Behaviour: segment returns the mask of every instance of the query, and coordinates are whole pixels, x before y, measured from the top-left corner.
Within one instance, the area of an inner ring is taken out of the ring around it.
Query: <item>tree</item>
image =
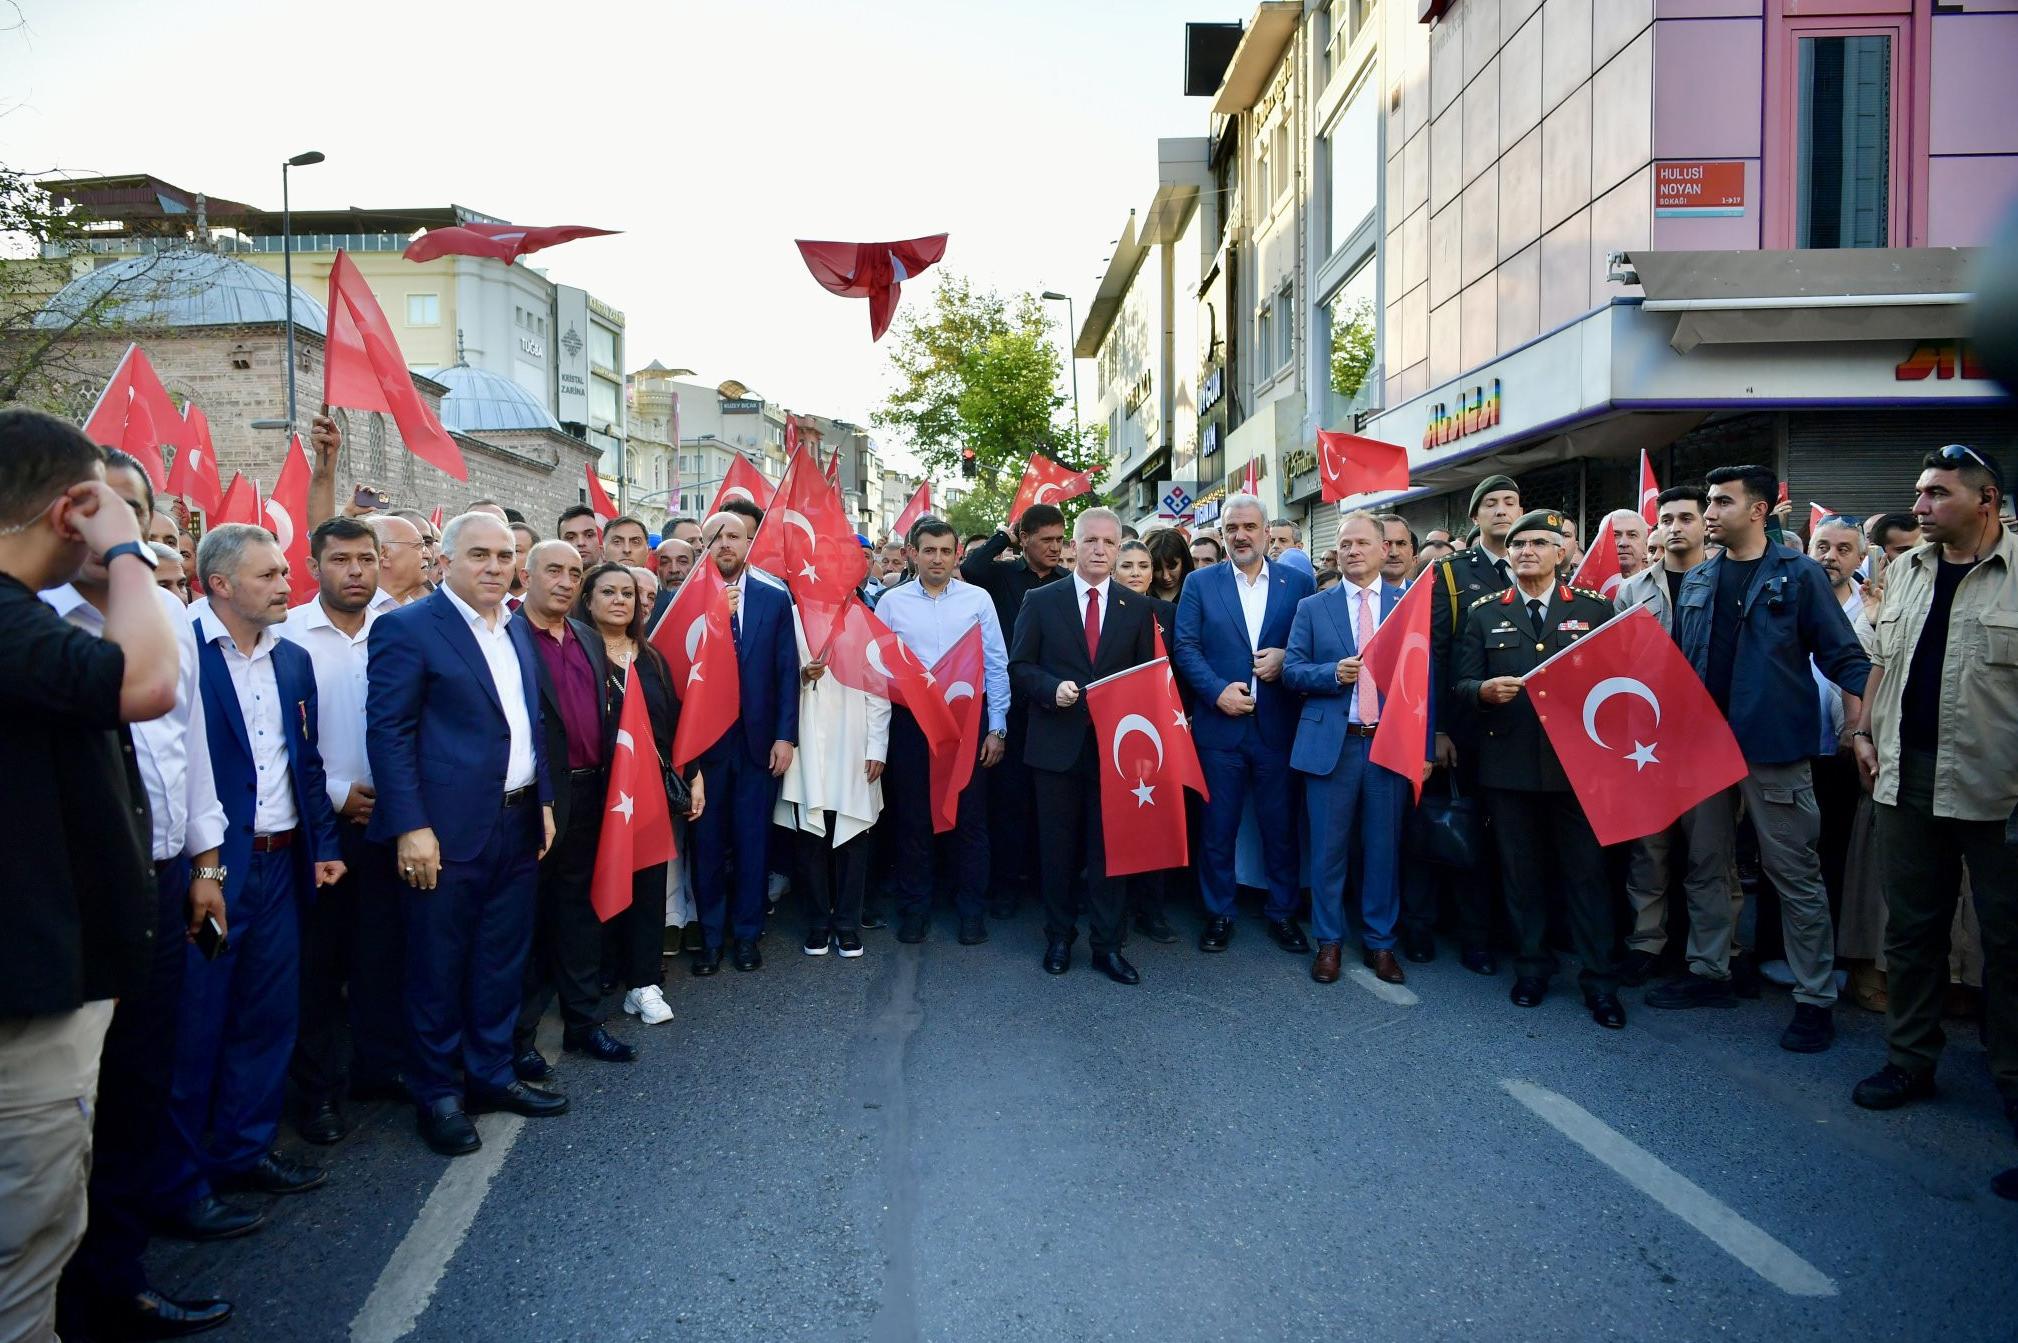
[[[1375,327],[1373,303],[1363,297],[1350,308],[1336,317],[1332,329],[1331,362],[1331,382],[1333,392],[1349,401],[1359,393],[1373,364],[1375,353]]]
[[[872,417],[877,426],[900,435],[932,474],[942,479],[961,477],[965,448],[973,450],[975,471],[968,500],[955,513],[962,532],[988,530],[1001,521],[1033,450],[1078,470],[1105,463],[1104,433],[1075,431],[1069,419],[1069,400],[1057,391],[1063,366],[1040,300],[1033,294],[1004,295],[978,288],[959,274],[942,274],[931,308],[921,315],[900,314],[890,358],[899,383]]]

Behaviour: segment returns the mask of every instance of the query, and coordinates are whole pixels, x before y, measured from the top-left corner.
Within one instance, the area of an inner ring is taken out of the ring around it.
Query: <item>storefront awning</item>
[[[1949,339],[1969,335],[1971,274],[1978,250],[1958,248],[1885,248],[1772,251],[1640,251],[1624,256],[1645,292],[1644,313],[1670,315],[1676,323],[1669,344],[1684,354],[1702,344],[1726,344]]]

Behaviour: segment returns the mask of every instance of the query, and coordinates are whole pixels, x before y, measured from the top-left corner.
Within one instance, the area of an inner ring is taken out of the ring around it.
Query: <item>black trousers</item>
[[[1126,940],[1127,880],[1107,876],[1099,786],[1099,767],[1093,732],[1089,729],[1074,767],[1064,771],[1031,769],[1035,790],[1036,829],[1047,937],[1066,940],[1076,936],[1076,890],[1079,875],[1083,868],[1091,947],[1096,954],[1121,950]]]
[[[1491,950],[1495,902],[1501,888],[1499,853],[1489,835],[1475,867],[1462,871],[1402,856],[1402,924],[1413,935],[1428,936],[1447,909],[1462,947],[1467,950]],[[1460,742],[1455,786],[1463,797],[1484,798],[1472,748]],[[1441,770],[1425,789],[1445,790],[1452,786],[1448,770]],[[1406,812],[1412,812],[1416,804],[1410,800]]]
[[[1024,757],[1028,712],[1013,703],[1006,718],[1005,752],[1000,764],[986,772],[987,814],[990,843],[991,896],[997,902],[1012,903],[1030,894],[1039,875],[1030,844],[1034,811],[1034,791],[1039,785],[1039,776],[1026,765]]]
[[[668,871],[668,864],[659,864],[639,871],[634,875],[631,905],[613,920],[616,970],[626,988],[633,989],[662,983]]]
[[[338,834],[347,874],[340,882],[311,895],[301,912],[300,1023],[289,1072],[305,1106],[340,1097],[349,1082],[385,1083],[404,1072],[407,1041],[404,1007],[404,931],[391,847],[365,839],[365,827],[339,819]],[[343,1039],[346,1019],[351,1033],[348,1059]]]
[[[603,770],[571,772],[560,786],[570,789],[570,813],[567,827],[540,863],[532,947],[525,966],[523,1000],[515,1032],[515,1050],[531,1048],[540,1019],[555,996],[559,997],[564,1028],[570,1035],[586,1031],[606,1020],[601,1005],[602,924],[590,903],[590,886],[600,834],[606,780]]]
[[[798,862],[793,879],[809,930],[827,929],[837,933],[859,931],[865,890],[877,827],[862,832],[837,847],[832,844],[832,830],[838,818],[834,811],[823,813],[829,834],[821,835],[794,829],[794,851]]]
[[[1507,911],[1516,942],[1516,975],[1547,978],[1552,964],[1547,942],[1550,890],[1562,893],[1572,946],[1582,964],[1579,981],[1586,993],[1613,992],[1617,987],[1616,938],[1602,852],[1574,793],[1488,788],[1485,793],[1500,856]]]
[[[1854,757],[1847,754],[1811,759],[1810,771],[1820,822],[1817,850],[1832,921],[1840,915],[1850,837],[1862,790]]]
[[[884,782],[886,805],[879,828],[888,827],[894,832],[897,862],[894,878],[899,908],[909,915],[929,912],[942,870],[950,871],[955,904],[962,919],[983,917],[988,894],[992,847],[988,824],[989,773],[977,767],[959,801],[954,830],[935,835],[928,744],[907,709],[892,706],[887,767]]]

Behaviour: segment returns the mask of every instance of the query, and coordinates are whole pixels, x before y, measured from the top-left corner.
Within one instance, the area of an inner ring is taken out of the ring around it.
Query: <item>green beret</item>
[[[1507,536],[1510,541],[1526,532],[1540,530],[1550,532],[1558,542],[1562,542],[1565,519],[1560,511],[1549,509],[1537,509],[1524,514],[1513,526]]]
[[[1468,515],[1475,516],[1485,496],[1496,491],[1508,490],[1519,494],[1519,486],[1512,478],[1503,474],[1487,477],[1476,486],[1470,498]]]

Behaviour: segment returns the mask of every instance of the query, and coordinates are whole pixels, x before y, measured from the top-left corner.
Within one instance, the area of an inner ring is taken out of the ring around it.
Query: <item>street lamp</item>
[[[298,431],[296,385],[295,336],[292,298],[294,293],[291,278],[291,209],[289,195],[288,170],[292,167],[305,167],[323,162],[326,156],[319,151],[306,151],[285,160],[282,166],[283,188],[283,255],[286,328],[287,393],[287,417],[290,434]]]
[[[1075,438],[1079,438],[1083,433],[1080,421],[1080,409],[1077,376],[1077,359],[1071,344],[1076,326],[1072,299],[1069,295],[1047,289],[1040,296],[1043,300],[1053,302],[1063,301],[1068,308],[1067,355],[1071,364],[1074,414]]]

